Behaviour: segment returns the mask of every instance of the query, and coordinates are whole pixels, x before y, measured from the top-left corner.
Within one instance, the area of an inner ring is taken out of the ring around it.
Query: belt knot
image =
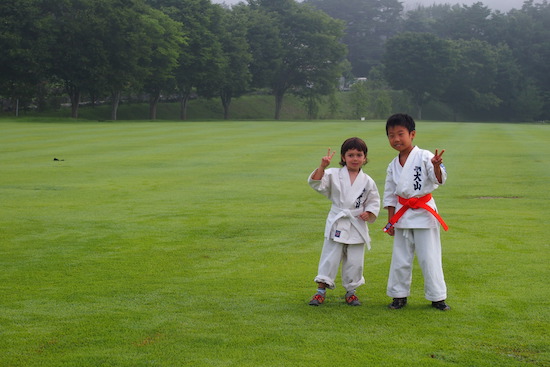
[[[447,231],[448,227],[438,213],[432,208],[427,205],[427,202],[431,200],[433,195],[428,194],[419,198],[414,197],[407,199],[398,196],[399,203],[402,204],[401,209],[395,213],[383,230],[386,232],[391,228],[408,209],[417,209],[421,208],[426,210],[430,212],[440,223],[445,231]]]

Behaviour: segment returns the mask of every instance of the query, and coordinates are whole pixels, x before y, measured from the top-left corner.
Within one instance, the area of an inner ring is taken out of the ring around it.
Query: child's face
[[[363,151],[360,151],[356,149],[351,149],[346,151],[342,158],[346,165],[349,171],[359,171],[366,162],[366,157]]]
[[[400,152],[405,152],[410,151],[413,147],[413,140],[415,136],[415,131],[410,132],[406,127],[402,126],[394,126],[388,128],[388,137],[390,145],[395,149]]]

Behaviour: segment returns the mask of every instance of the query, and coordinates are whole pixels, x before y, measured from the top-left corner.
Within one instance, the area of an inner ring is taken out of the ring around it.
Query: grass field
[[[385,211],[371,228],[372,250],[365,256],[365,285],[357,290],[363,307],[345,306],[342,286],[329,293],[326,304],[317,308],[306,305],[315,290],[315,276],[322,243],[324,222],[330,202],[307,186],[306,178],[329,147],[338,149],[345,138],[358,135],[368,142],[370,163],[365,167],[382,192],[386,165],[396,153],[388,145],[382,121],[354,122],[93,122],[1,120],[0,129],[0,366],[509,366],[550,366],[549,335],[549,241],[544,232],[549,227],[550,133],[549,125],[419,122],[415,143],[426,150],[447,149],[444,157],[449,176],[447,184],[435,191],[438,207],[451,230],[442,234],[444,268],[452,311],[433,310],[423,296],[423,282],[419,267],[415,266],[412,293],[407,308],[397,311],[388,310],[385,292],[392,240],[380,230],[387,220]]]

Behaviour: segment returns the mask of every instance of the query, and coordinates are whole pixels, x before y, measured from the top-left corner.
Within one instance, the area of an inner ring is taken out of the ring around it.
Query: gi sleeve
[[[308,180],[308,184],[316,191],[320,193],[330,199],[331,192],[330,177],[332,174],[332,169],[326,169],[323,176],[320,180],[313,180],[312,177],[315,172],[315,170],[309,175]]]
[[[397,182],[395,181],[392,165],[393,165],[393,161],[388,165],[386,178],[385,182],[383,202],[383,207],[386,208],[390,206],[395,207],[397,206],[398,200],[396,193]]]
[[[380,209],[380,197],[378,189],[374,180],[370,179],[367,189],[367,197],[364,204],[364,210],[372,213],[376,216],[367,222],[371,223],[374,222],[378,216]]]

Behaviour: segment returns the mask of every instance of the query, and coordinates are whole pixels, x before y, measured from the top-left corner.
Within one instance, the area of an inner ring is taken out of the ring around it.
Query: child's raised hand
[[[333,150],[331,154],[331,149],[329,148],[326,156],[323,157],[321,161],[321,167],[324,168],[328,167],[330,164],[331,160],[335,154],[337,152]]]
[[[442,164],[443,161],[442,156],[445,151],[444,148],[438,155],[438,151],[436,148],[434,157],[431,160],[431,161],[434,166],[438,166]]]

